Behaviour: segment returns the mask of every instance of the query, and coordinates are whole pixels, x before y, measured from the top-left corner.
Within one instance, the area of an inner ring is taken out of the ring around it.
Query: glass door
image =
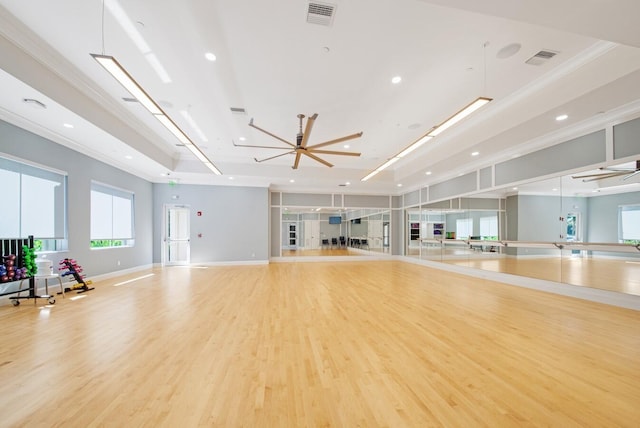
[[[163,264],[170,265],[188,265],[190,262],[190,208],[187,206],[165,205],[165,233],[163,257]]]

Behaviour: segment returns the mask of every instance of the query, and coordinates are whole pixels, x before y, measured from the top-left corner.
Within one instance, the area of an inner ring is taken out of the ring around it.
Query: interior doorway
[[[190,207],[183,205],[165,205],[164,226],[163,264],[168,265],[188,265],[190,262]]]

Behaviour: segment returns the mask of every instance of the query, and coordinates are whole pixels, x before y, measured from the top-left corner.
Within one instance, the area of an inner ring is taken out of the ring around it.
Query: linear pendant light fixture
[[[186,147],[209,169],[217,175],[222,175],[221,171],[217,168],[197,146],[175,123],[158,105],[120,64],[113,56],[97,54],[89,54],[110,74],[172,134]]]
[[[372,171],[360,180],[364,182],[368,180],[380,172],[418,148],[447,129],[471,114],[492,100],[491,98],[480,97],[450,117],[440,124],[430,129],[430,131],[408,146],[400,152]]]

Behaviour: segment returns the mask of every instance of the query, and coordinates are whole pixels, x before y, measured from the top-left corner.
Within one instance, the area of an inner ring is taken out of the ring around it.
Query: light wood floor
[[[0,398],[2,427],[90,427],[94,426],[167,427],[219,426],[224,427],[375,427],[465,427],[552,426],[637,427],[640,422],[640,312],[500,284],[397,261],[327,263],[278,263],[262,266],[154,269],[114,280],[94,282],[96,288],[77,301],[72,293],[49,309],[27,300],[15,308],[6,303],[0,304]],[[115,287],[113,283],[152,273],[150,277]]]

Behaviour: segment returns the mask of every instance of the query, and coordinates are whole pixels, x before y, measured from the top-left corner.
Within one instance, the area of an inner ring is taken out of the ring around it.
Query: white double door
[[[318,220],[304,220],[304,249],[318,249],[320,246],[320,224]]]

